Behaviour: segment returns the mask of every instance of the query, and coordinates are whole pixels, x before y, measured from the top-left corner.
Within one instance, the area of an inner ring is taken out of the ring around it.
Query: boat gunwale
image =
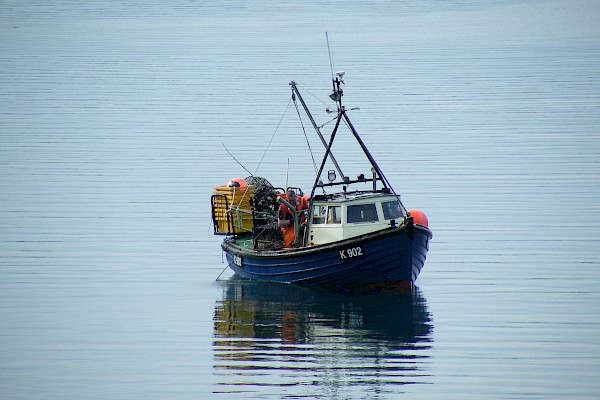
[[[289,249],[269,250],[260,250],[244,248],[236,243],[234,237],[226,237],[223,241],[221,246],[223,251],[246,257],[267,259],[272,258],[293,258],[330,251],[337,248],[350,246],[354,243],[363,242],[370,242],[378,239],[382,237],[398,234],[406,233],[410,230],[418,230],[427,235],[430,240],[432,237],[432,231],[427,227],[412,223],[412,218],[406,218],[401,225],[393,226],[380,230],[326,244]]]

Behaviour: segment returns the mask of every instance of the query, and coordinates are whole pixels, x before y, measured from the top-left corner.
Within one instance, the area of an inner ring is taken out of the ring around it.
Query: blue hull
[[[222,245],[229,267],[240,276],[250,279],[272,282],[343,286],[399,286],[412,287],[423,267],[432,235],[428,228],[416,225],[409,219],[405,224],[380,231],[325,245],[297,249],[277,250],[251,250],[238,245],[233,238],[226,238]]]

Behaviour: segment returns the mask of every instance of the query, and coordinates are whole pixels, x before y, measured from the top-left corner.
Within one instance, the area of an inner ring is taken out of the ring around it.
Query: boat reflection
[[[214,372],[217,378],[220,393],[244,393],[245,397],[254,395],[259,398],[282,395],[277,391],[286,386],[286,396],[297,397],[333,398],[378,392],[380,398],[396,393],[401,384],[427,383],[427,360],[432,339],[433,326],[425,301],[418,288],[411,294],[380,293],[376,294],[334,293],[318,288],[239,280],[235,278],[223,284],[223,298],[216,302],[214,316]],[[289,387],[298,387],[294,395]]]

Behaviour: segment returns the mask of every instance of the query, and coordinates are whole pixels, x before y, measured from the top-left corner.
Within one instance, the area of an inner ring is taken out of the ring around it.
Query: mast
[[[314,193],[316,187],[343,185],[362,182],[373,182],[373,191],[376,191],[376,182],[379,181],[383,184],[383,190],[396,194],[391,185],[383,173],[381,169],[368,149],[350,120],[345,107],[342,103],[343,91],[340,85],[344,84],[343,77],[346,73],[342,71],[336,73],[332,80],[333,87],[333,91],[329,97],[336,102],[337,108],[337,120],[319,170],[316,177],[311,194],[311,198]],[[331,147],[334,141],[335,135],[342,120],[346,123],[368,160],[374,173],[373,178],[368,179],[363,176],[359,176],[356,180],[350,180],[348,177],[342,176],[342,182],[319,183],[320,178],[326,161],[331,152]]]
[[[310,200],[310,205],[312,208],[312,203],[315,191],[319,184],[320,177],[324,168],[327,158],[330,153],[333,142],[339,126],[342,119],[342,114],[338,113],[336,124],[332,132],[329,143],[328,143],[324,157],[323,157],[321,165],[317,174],[311,191]]]
[[[333,86],[333,91],[330,97],[337,104],[337,116],[335,126],[332,132],[324,155],[313,185],[310,196],[308,214],[312,215],[313,204],[315,191],[318,187],[342,185],[371,182],[373,183],[373,192],[377,192],[376,186],[376,182],[379,181],[384,185],[380,192],[394,194],[401,208],[405,210],[400,199],[361,138],[348,116],[345,107],[342,103],[343,92],[342,88],[344,72],[337,72],[332,80]],[[356,180],[352,180],[345,176],[331,153],[331,149],[342,120],[343,120],[352,133],[371,165],[373,174],[372,178],[365,178],[363,174],[359,175]],[[342,182],[335,182],[335,177],[328,183],[321,182],[320,178],[327,160],[330,156],[342,176]],[[293,94],[297,94],[305,110],[324,145],[325,141],[320,131],[302,98],[296,86],[296,82],[293,81],[289,84],[292,86]],[[303,239],[304,243],[306,242],[309,230],[306,229]],[[344,193],[347,188],[344,186]]]
[[[327,143],[321,132],[319,127],[315,121],[297,87],[297,83],[291,80],[290,85],[292,89],[292,95],[294,102],[296,96],[297,96],[305,111],[309,119],[321,141],[324,147],[327,148]],[[329,156],[343,180],[347,179],[336,160],[330,151]]]

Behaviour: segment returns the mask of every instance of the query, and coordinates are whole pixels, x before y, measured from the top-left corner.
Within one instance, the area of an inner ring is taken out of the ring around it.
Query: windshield
[[[399,202],[395,200],[390,201],[382,202],[382,206],[384,214],[384,218],[387,220],[402,218],[405,217]]]

